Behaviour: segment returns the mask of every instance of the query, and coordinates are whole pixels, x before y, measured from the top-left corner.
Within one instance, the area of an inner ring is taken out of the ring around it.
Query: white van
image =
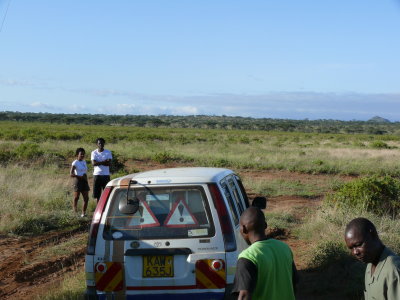
[[[231,170],[219,168],[171,168],[138,173],[115,179],[109,182],[97,206],[91,223],[85,266],[87,287],[86,297],[90,299],[208,299],[223,299],[228,297],[230,287],[233,282],[238,254],[248,246],[239,233],[239,216],[250,205],[240,178]]]

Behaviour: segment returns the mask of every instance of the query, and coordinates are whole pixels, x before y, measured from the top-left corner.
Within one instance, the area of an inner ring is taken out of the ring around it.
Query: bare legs
[[[83,191],[81,192],[74,192],[73,205],[73,210],[76,214],[78,211],[77,206],[80,194],[81,193],[83,197],[82,215],[86,215],[86,211],[88,204],[89,197],[88,196],[88,191]]]

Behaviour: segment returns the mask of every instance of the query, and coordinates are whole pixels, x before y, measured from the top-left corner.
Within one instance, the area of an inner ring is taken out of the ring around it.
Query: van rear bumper
[[[190,293],[168,294],[146,294],[126,295],[125,299],[130,300],[135,300],[139,299],[144,300],[189,300],[187,299],[194,300],[220,300],[224,298],[224,293],[204,292],[206,293]],[[97,299],[102,300],[107,300],[107,294],[101,294],[97,295]]]

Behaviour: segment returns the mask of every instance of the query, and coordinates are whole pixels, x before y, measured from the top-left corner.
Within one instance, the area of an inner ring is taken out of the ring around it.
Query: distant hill
[[[391,123],[390,120],[377,116],[374,117],[369,120],[368,121],[368,122],[383,123]]]

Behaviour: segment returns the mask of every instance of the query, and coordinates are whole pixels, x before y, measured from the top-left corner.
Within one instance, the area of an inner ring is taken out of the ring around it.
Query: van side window
[[[244,188],[243,184],[241,180],[238,176],[235,176],[236,182],[238,186],[244,202],[245,206],[245,208],[248,208],[250,206],[248,198]]]
[[[243,213],[244,209],[244,205],[243,205],[241,197],[237,187],[235,183],[233,182],[233,178],[229,178],[227,181],[230,189],[231,190],[234,201],[235,201],[239,211],[239,215],[241,215]]]
[[[223,190],[224,194],[228,201],[230,212],[231,210],[231,215],[232,215],[235,226],[239,224],[239,215],[236,209],[234,202],[234,200],[228,187],[226,182],[224,180],[220,182],[220,183]]]

